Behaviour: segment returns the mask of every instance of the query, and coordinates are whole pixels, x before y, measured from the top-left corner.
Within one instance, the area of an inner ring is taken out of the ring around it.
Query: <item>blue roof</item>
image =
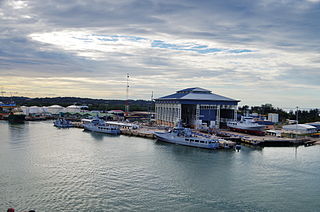
[[[226,101],[239,102],[239,100],[235,100],[230,98],[219,95],[213,93],[209,90],[204,89],[202,88],[196,87],[194,88],[189,88],[177,91],[175,94],[173,94],[159,98],[158,100],[198,100],[217,101]]]
[[[14,103],[8,103],[8,104],[0,102],[0,107],[14,107],[17,105]]]
[[[191,92],[196,93],[212,93],[210,92],[212,91],[208,90],[202,88],[197,87],[193,88],[187,88],[176,92],[179,93],[189,93]]]

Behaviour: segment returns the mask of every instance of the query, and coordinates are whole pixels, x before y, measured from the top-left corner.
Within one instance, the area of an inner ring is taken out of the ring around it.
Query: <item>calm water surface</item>
[[[43,211],[224,211],[320,211],[320,146],[292,148],[275,148],[253,149],[244,147],[240,152],[230,151],[211,151],[163,143],[141,138],[122,136],[117,137],[100,134],[85,132],[80,129],[56,129],[51,122],[31,122],[20,125],[12,125],[0,120],[0,211],[5,211],[8,207],[13,207],[20,211],[34,209],[38,212]]]

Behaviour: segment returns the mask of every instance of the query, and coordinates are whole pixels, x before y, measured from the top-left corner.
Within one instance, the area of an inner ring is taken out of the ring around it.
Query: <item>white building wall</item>
[[[310,125],[302,124],[296,124],[292,125],[284,125],[282,128],[283,130],[292,132],[301,133],[299,134],[315,133],[317,130],[317,128]]]
[[[176,123],[180,118],[181,120],[181,104],[171,103],[158,103],[155,105],[156,115],[156,120],[159,121],[163,121],[167,122]]]
[[[279,114],[275,113],[268,113],[268,121],[275,122],[273,123],[278,123],[279,121]]]

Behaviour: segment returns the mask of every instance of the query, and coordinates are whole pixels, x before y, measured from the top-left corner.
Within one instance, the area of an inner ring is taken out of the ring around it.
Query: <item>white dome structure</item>
[[[48,107],[43,106],[42,109],[42,110],[44,113],[48,113]]]
[[[42,113],[42,108],[37,106],[32,106],[28,108],[28,110],[29,108],[28,113],[34,114],[37,114]]]
[[[59,114],[60,112],[64,112],[65,108],[59,105],[51,105],[53,106],[49,106],[47,109],[49,113],[54,114]]]
[[[21,106],[20,108],[22,109],[23,113],[24,114],[28,115],[29,113],[29,107],[25,106]],[[0,101],[0,103],[1,103],[1,102]]]
[[[79,113],[81,110],[81,106],[73,105],[68,106],[65,110],[65,112],[75,113]]]

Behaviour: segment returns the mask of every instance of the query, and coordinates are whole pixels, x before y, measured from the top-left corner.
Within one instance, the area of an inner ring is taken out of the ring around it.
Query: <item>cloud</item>
[[[45,1],[33,0],[16,1],[6,0],[0,2],[0,83],[11,91],[25,92],[34,96],[48,94],[67,95],[102,98],[125,98],[125,77],[127,72],[132,75],[130,94],[131,98],[149,98],[152,89],[157,97],[169,94],[181,88],[199,86],[211,89],[217,93],[239,99],[244,103],[257,104],[268,102],[283,106],[293,106],[295,99],[303,99],[306,107],[320,107],[318,77],[320,44],[319,30],[320,6],[317,0],[277,0],[240,1],[232,0],[220,1],[202,0],[198,1],[186,0],[155,0],[137,1],[129,0],[107,1],[98,0],[88,1],[78,0],[74,1],[52,0]]]

